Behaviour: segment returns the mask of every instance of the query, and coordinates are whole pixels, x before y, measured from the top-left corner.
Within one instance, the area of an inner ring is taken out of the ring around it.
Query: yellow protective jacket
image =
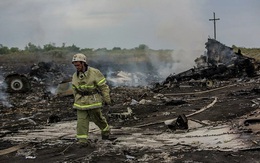
[[[110,90],[107,84],[106,85],[106,80],[104,76],[99,70],[89,66],[86,72],[76,72],[73,74],[72,81],[72,85],[74,92],[74,101],[73,108],[81,110],[87,110],[95,108],[99,108],[103,106],[104,103],[110,104],[111,103],[110,94]]]

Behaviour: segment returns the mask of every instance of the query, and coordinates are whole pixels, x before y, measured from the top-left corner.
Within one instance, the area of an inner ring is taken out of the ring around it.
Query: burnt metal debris
[[[207,79],[202,82],[202,86],[212,86],[212,80],[216,79],[217,80],[228,79],[234,77],[241,77],[245,76],[252,77],[255,75],[255,66],[256,62],[254,58],[252,58],[242,55],[240,49],[238,52],[234,52],[232,48],[228,47],[214,39],[208,39],[208,43],[205,43],[207,51],[207,53],[194,60],[196,61],[197,67],[192,68],[188,70],[177,74],[173,74],[169,75],[163,83],[163,85],[170,84],[168,83],[177,85],[181,82],[193,80],[198,80]]]
[[[38,64],[34,64],[29,68],[31,69],[19,73],[19,70],[5,74],[4,82],[3,86],[2,86],[5,91],[9,93],[25,93],[31,91],[31,88],[35,85],[41,84],[42,83],[46,85],[52,85],[57,87],[60,83],[64,83],[64,81],[69,82],[69,78],[70,78],[67,74],[62,72],[62,66],[58,66],[56,63],[52,62],[39,62]],[[64,86],[60,86],[63,88],[60,88],[58,93],[62,94],[62,96],[64,92],[64,95],[71,94],[71,90],[70,92],[66,92],[67,90],[68,89],[64,90]]]
[[[188,120],[186,116],[184,115],[186,114],[183,114],[179,115],[175,122],[167,125],[169,129],[174,130],[180,129],[181,130],[187,130],[189,128],[188,125]]]

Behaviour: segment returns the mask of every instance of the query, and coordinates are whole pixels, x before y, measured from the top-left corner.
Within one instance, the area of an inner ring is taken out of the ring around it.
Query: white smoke
[[[49,86],[48,88],[47,86],[47,91],[51,93],[52,95],[56,95],[56,90],[57,88],[53,86]]]
[[[141,72],[134,72],[136,73],[130,72],[132,73],[128,72],[121,71],[119,72],[113,73],[110,71],[106,74],[107,78],[107,82],[108,81],[110,85],[115,86],[135,86],[133,87],[142,86],[146,86],[148,84],[145,79],[147,78],[145,74]]]
[[[4,91],[4,90],[6,87],[6,86],[4,82],[4,78],[1,74],[0,77],[0,103],[5,107],[9,107],[7,108],[13,107],[13,104],[12,106],[8,100],[8,96]]]
[[[13,107],[13,104],[12,106],[8,100],[8,97],[6,93],[2,92],[0,92],[0,104],[1,102],[3,106],[8,108]]]
[[[141,7],[144,12],[152,15],[153,19],[141,19],[145,16],[140,13],[133,14],[132,17],[136,16],[140,17],[140,21],[141,22],[137,21],[137,28],[134,27],[135,33],[138,34],[138,39],[140,36],[140,41],[146,44],[149,48],[153,49],[153,47],[160,47],[157,45],[166,45],[174,51],[170,54],[170,58],[165,62],[161,60],[160,55],[152,54],[147,50],[146,56],[149,60],[153,68],[150,75],[158,75],[159,80],[163,80],[171,74],[175,73],[179,73],[194,67],[195,65],[195,59],[204,53],[205,47],[205,43],[207,40],[209,28],[207,25],[208,19],[205,20],[202,14],[199,9],[201,4],[205,3],[203,2],[184,1],[178,0],[174,1],[166,1],[159,5],[157,1],[149,1],[149,3],[145,2],[138,4],[140,9]],[[132,68],[129,72],[133,72],[140,71],[148,77],[148,75],[145,70],[149,70],[149,67],[134,65],[134,62]],[[131,3],[130,8],[131,11],[131,7],[135,8],[136,3]],[[145,24],[153,24],[147,27]],[[131,40],[131,36],[129,36],[127,40]],[[143,27],[146,30],[142,30]],[[157,38],[151,38],[155,36]]]
[[[185,50],[176,50],[172,51],[170,50],[156,51],[151,49],[147,49],[142,52],[146,55],[141,55],[137,57],[133,54],[129,54],[127,58],[118,58],[113,56],[107,57],[103,57],[107,54],[102,55],[103,58],[99,58],[98,55],[91,59],[96,61],[99,65],[103,65],[102,70],[106,77],[109,83],[114,86],[146,86],[155,83],[159,82],[163,82],[168,76],[172,74],[176,74],[194,67],[195,63],[194,59],[204,53],[201,51],[192,51],[187,49]],[[136,52],[130,51],[128,53],[134,53]],[[116,64],[122,62],[125,64]],[[193,57],[190,56],[193,55]]]

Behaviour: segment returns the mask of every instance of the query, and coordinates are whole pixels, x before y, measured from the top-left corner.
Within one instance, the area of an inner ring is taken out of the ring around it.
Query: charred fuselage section
[[[206,53],[195,60],[197,67],[192,68],[188,70],[177,74],[173,74],[167,77],[163,84],[169,84],[173,83],[177,84],[184,81],[196,80],[200,80],[207,81],[216,79],[219,80],[227,79],[235,77],[239,77],[246,76],[251,77],[255,76],[255,66],[256,62],[254,58],[252,58],[242,55],[239,49],[238,52],[234,52],[232,48],[228,47],[213,39],[208,39],[208,42],[204,45],[206,45],[207,53]]]

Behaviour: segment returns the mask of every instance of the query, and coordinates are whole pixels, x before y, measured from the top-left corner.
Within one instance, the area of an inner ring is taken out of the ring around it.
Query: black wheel
[[[5,78],[5,82],[7,87],[7,92],[27,92],[31,89],[31,85],[30,82],[25,76],[17,74],[12,74],[14,75],[10,75]]]

